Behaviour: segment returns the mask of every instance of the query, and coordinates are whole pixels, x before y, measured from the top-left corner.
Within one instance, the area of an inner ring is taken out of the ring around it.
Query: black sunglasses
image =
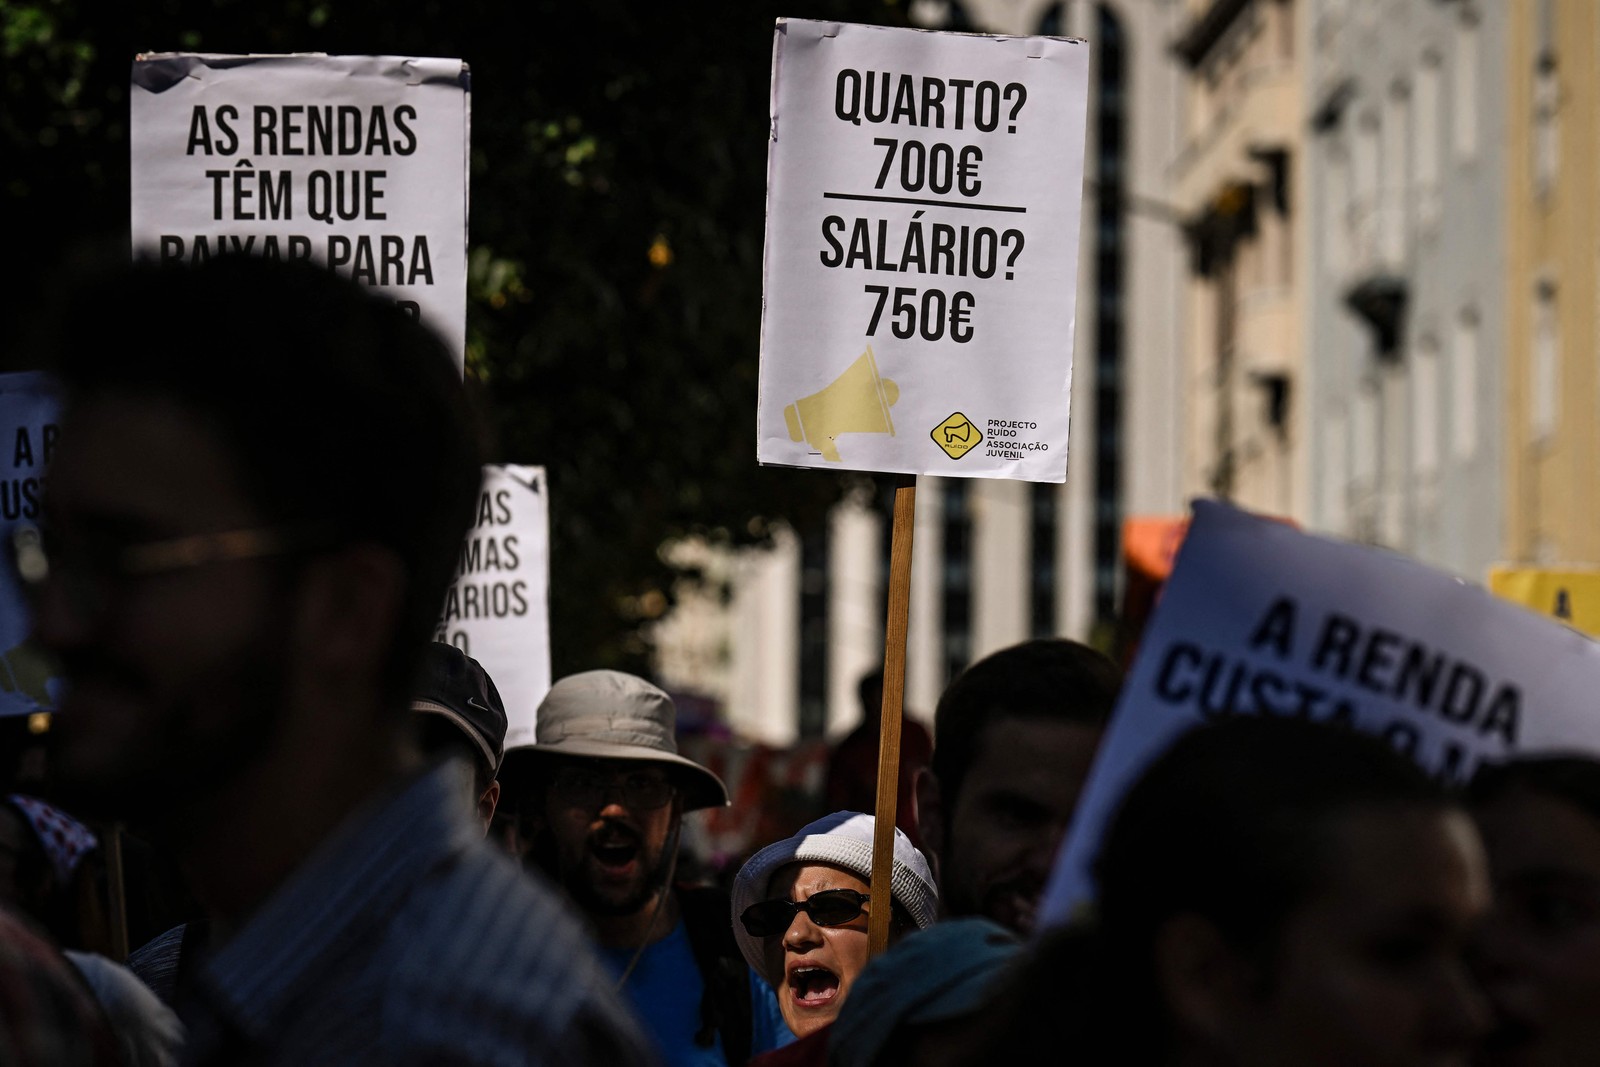
[[[747,932],[753,937],[768,937],[784,933],[798,913],[804,912],[818,926],[837,926],[849,922],[862,914],[866,903],[870,898],[868,894],[841,888],[814,893],[804,901],[794,902],[782,899],[771,899],[754,903],[741,914],[740,920]]]

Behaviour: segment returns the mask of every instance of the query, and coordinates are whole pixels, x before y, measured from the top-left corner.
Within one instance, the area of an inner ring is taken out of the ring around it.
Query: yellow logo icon
[[[983,435],[969,418],[958,411],[952,414],[933,429],[931,436],[935,443],[953,459],[959,459],[983,441]]]
[[[886,433],[892,437],[895,433],[890,408],[897,403],[900,393],[896,382],[879,375],[871,346],[833,382],[822,390],[786,406],[784,413],[788,431],[793,442],[804,441],[830,463],[842,462],[836,441],[844,433]]]

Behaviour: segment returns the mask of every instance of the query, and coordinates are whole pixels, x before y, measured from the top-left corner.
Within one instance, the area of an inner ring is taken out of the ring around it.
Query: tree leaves
[[[831,0],[783,5],[715,0],[490,3],[474,0],[397,5],[368,0],[92,5],[86,0],[34,3],[0,1],[5,97],[0,103],[0,150],[7,160],[0,209],[13,249],[43,260],[79,239],[125,236],[127,223],[126,85],[131,57],[140,50],[383,52],[464,57],[473,71],[468,370],[488,406],[505,460],[549,467],[552,511],[552,633],[556,674],[597,666],[644,667],[639,627],[669,604],[676,573],[657,551],[666,539],[696,534],[730,545],[764,543],[779,518],[802,527],[819,522],[849,477],[758,468],[754,456],[772,20],[779,14],[903,24],[901,8],[884,0]],[[5,290],[7,323],[40,296],[25,283]]]

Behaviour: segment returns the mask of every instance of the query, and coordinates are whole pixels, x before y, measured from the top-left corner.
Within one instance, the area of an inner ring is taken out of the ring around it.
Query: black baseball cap
[[[434,641],[425,649],[411,705],[412,711],[443,716],[463,731],[491,772],[497,772],[502,758],[508,721],[502,701],[492,680],[480,664],[453,645]]]

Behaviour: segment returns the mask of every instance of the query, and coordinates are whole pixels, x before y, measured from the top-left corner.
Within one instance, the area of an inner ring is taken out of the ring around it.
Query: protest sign
[[[1062,482],[1065,477],[1087,98],[1088,50],[1084,42],[1057,38],[1010,38],[791,20],[780,20],[775,37],[757,456],[765,464]]]
[[[38,522],[45,471],[56,443],[58,402],[47,377],[37,372],[0,374],[0,437],[8,463],[0,480],[0,535],[8,549],[18,530]],[[52,668],[48,660],[30,639],[31,616],[13,567],[0,568],[0,678],[0,717],[48,710],[54,705]]]
[[[464,352],[467,217],[468,73],[460,60],[367,56],[233,56],[166,53],[138,57],[133,66],[131,94],[132,236],[135,251],[190,264],[233,253],[318,262],[358,282],[380,288],[443,335],[460,364]]]
[[[1536,751],[1576,750],[1600,753],[1600,717],[1593,713],[1593,693],[1600,689],[1600,643],[1491,595],[1485,590],[1385,550],[1316,537],[1214,502],[1197,502],[1194,518],[1100,749],[1041,906],[1041,927],[1068,919],[1091,895],[1090,867],[1107,823],[1131,783],[1176,737],[1194,725],[1232,712],[1299,716],[1376,733],[1440,778],[1462,781],[1483,761]]]
[[[534,742],[535,710],[551,685],[548,609],[548,499],[545,472],[541,466],[487,465],[484,474],[475,523],[463,542],[454,583],[447,594],[436,635],[479,661],[495,684],[509,716],[506,747]]]
[[[1504,565],[1491,568],[1488,585],[1491,592],[1543,614],[1549,615],[1586,634],[1600,637],[1600,568],[1569,567],[1556,569],[1519,567]]]

